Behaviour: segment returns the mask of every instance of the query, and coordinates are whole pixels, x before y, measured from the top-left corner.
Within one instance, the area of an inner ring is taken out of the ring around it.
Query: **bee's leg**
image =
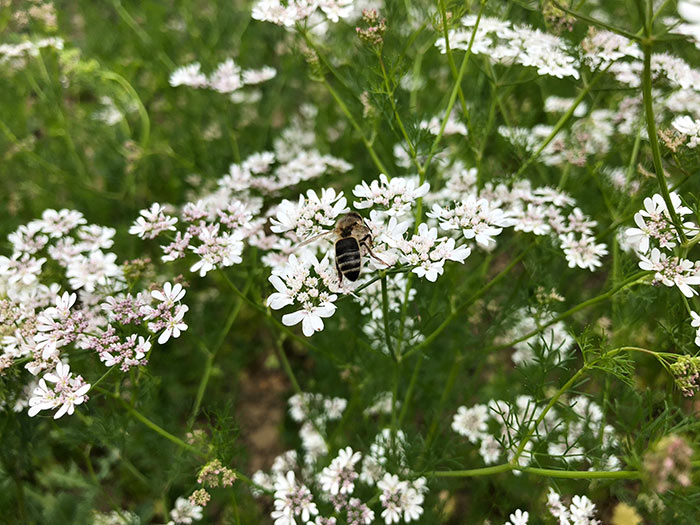
[[[336,260],[335,265],[338,276],[339,281],[339,285],[342,286],[343,276],[342,272],[341,272],[337,262]]]
[[[363,240],[363,241],[360,242],[360,245],[365,248],[368,254],[372,257],[386,266],[391,266],[386,262],[384,261],[379,257],[371,250],[370,243]]]

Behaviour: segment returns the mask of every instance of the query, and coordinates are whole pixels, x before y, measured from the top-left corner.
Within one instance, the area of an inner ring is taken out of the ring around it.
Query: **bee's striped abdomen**
[[[360,247],[358,241],[353,237],[349,237],[338,240],[335,244],[336,265],[339,272],[351,281],[355,281],[359,278],[361,263]]]

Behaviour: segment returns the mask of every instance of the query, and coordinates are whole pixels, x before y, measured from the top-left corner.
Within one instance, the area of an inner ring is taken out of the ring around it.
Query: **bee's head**
[[[352,211],[340,217],[336,224],[336,231],[341,237],[345,237],[350,236],[354,226],[358,224],[362,224],[363,220],[361,214]]]

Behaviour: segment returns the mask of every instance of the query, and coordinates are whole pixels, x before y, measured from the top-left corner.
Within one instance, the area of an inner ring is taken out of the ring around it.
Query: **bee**
[[[334,242],[335,265],[341,285],[344,277],[353,282],[357,281],[361,271],[362,255],[367,254],[385,265],[390,266],[372,252],[372,246],[373,238],[369,227],[358,212],[349,212],[339,218],[333,230],[325,232],[310,238],[302,242],[299,247],[310,243],[324,236],[334,234],[339,238]]]

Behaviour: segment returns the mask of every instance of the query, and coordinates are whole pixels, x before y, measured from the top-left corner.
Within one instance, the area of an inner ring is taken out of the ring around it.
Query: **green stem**
[[[576,471],[538,468],[534,467],[520,467],[516,470],[527,473],[536,475],[556,478],[575,479],[641,479],[642,473],[638,471]]]
[[[466,301],[454,309],[433,332],[432,332],[420,343],[404,354],[403,357],[407,357],[421,350],[431,344],[461,312],[480,298],[507,276],[514,267],[524,258],[526,254],[535,244],[534,241],[517,256],[500,272]]]
[[[322,81],[338,105],[360,137],[375,165],[381,173],[383,173],[389,176],[390,172],[389,171],[378,156],[371,142],[367,138],[359,125],[352,115],[346,104],[343,101],[327,80],[323,76]]]
[[[102,382],[111,372],[112,370],[116,368],[116,365],[110,367],[97,381],[91,385],[91,390],[96,388],[98,384]]]
[[[423,360],[423,354],[419,354],[411,376],[408,388],[405,394],[398,421],[398,425],[400,428],[407,414],[408,408],[420,371]]]
[[[132,407],[120,397],[107,390],[97,386],[96,390],[101,393],[108,396],[117,401],[125,408],[130,415],[150,429],[187,451],[200,458],[203,456],[202,452],[193,446],[188,444],[176,436],[167,431],[149,419]]]
[[[223,345],[226,336],[229,332],[239,313],[243,302],[240,296],[232,309],[221,331],[212,351],[207,354],[204,371],[199,384],[193,408],[187,422],[187,427],[191,429],[195,419],[199,411],[203,397],[207,387],[210,378],[214,360],[219,350]],[[252,281],[250,278],[242,294],[246,294]]]
[[[130,83],[122,76],[112,71],[103,71],[102,75],[104,79],[113,81],[119,84],[129,95],[136,104],[141,122],[141,133],[139,139],[139,144],[143,150],[147,147],[150,137],[150,119],[147,111],[139,95]]]
[[[130,415],[147,427],[178,446],[183,450],[191,453],[199,459],[204,459],[203,453],[195,447],[185,442],[176,436],[170,433],[149,419],[132,407],[120,397],[104,389],[98,387],[97,389],[99,392],[112,398],[119,402],[127,411]],[[273,492],[255,483],[248,477],[238,471],[234,470],[236,478],[257,489],[267,493]]]
[[[687,240],[680,221],[675,209],[672,204],[668,187],[666,181],[656,129],[653,110],[652,89],[651,62],[652,41],[650,31],[649,22],[646,27],[647,39],[643,42],[644,60],[644,66],[642,82],[643,84],[643,98],[645,110],[648,138],[651,146],[654,168],[661,193],[673,224],[682,243]]]
[[[426,476],[431,477],[475,477],[496,474],[505,472],[509,472],[513,470],[513,466],[507,463],[492,466],[474,469],[426,472]]]
[[[528,333],[515,340],[506,343],[494,345],[485,348],[482,352],[492,352],[503,348],[507,348],[531,338],[557,322],[567,318],[577,312],[602,302],[610,298],[622,290],[637,283],[650,273],[649,271],[642,271],[634,274],[606,292],[583,302],[573,307]]]
[[[452,91],[448,103],[439,132],[432,145],[421,172],[420,184],[424,182],[429,165],[437,151],[438,146],[443,136],[446,126],[455,103],[460,89],[462,79],[466,71],[472,48],[481,19],[487,0],[481,0],[480,7],[471,36],[466,53],[463,59]]]
[[[534,422],[526,435],[520,443],[510,463],[515,466],[518,466],[518,461],[528,443],[536,431],[538,426],[544,419],[546,415],[557,402],[562,395],[571,388],[574,384],[585,372],[591,366],[596,362],[594,362],[590,365],[586,364],[573,375],[559,390],[552,398],[536,420]]]
[[[643,475],[638,471],[582,471],[550,469],[531,467],[515,467],[508,463],[476,469],[445,471],[434,471],[425,473],[426,476],[439,477],[472,477],[483,476],[513,471],[515,470],[526,473],[546,477],[570,479],[640,479]]]
[[[400,357],[396,353],[391,338],[389,323],[389,316],[387,283],[386,276],[381,277],[382,308],[383,314],[383,320],[385,336],[385,340],[387,345],[387,349],[395,361],[398,361]]]
[[[330,84],[321,71],[321,81],[329,92],[338,105],[341,110],[360,137],[375,165],[380,172],[389,176],[390,173],[379,157],[374,149],[372,142],[368,140],[359,124],[355,119],[347,106],[340,96]],[[334,69],[323,56],[318,48],[303,29],[299,30],[306,42],[313,50],[319,58],[334,76],[342,83],[342,79],[337,74]]]
[[[307,338],[299,336],[275,318],[268,309],[249,298],[234,284],[222,269],[220,273],[232,291],[248,304],[268,318],[277,328],[292,338],[296,340],[311,350],[322,354],[329,355],[328,353],[322,350],[310,342]]]
[[[446,9],[444,0],[438,0],[438,8],[440,12],[443,33],[443,37],[445,41],[445,47],[449,65],[454,79],[457,80],[458,76],[458,72],[449,43],[449,39]],[[458,94],[463,114],[467,123],[468,133],[469,138],[473,141],[473,134],[471,128],[469,114],[461,85],[462,84],[458,84]]]
[[[642,39],[638,34],[634,34],[630,32],[589,16],[571,10],[561,4],[555,0],[551,0],[552,4],[566,13],[589,24],[603,28],[632,40],[638,41]]]
[[[572,117],[575,111],[594,86],[602,77],[612,64],[612,61],[605,69],[597,72],[597,73],[579,94],[566,112],[561,116],[548,136],[537,149],[521,166],[512,178],[517,180],[520,175],[528,168],[533,161],[537,159],[540,155]]]

